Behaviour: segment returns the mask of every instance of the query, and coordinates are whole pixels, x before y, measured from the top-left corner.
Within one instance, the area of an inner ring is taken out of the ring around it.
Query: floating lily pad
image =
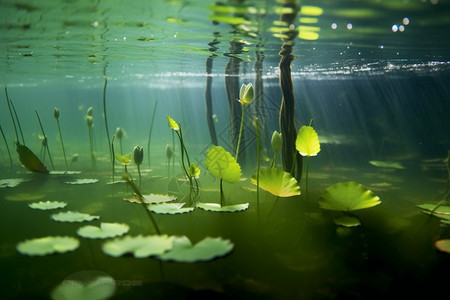
[[[283,197],[288,197],[298,195],[300,195],[300,187],[296,179],[289,173],[281,170],[277,168],[267,168],[260,170],[259,181],[259,187],[271,193],[276,196]],[[255,185],[257,180],[256,174],[252,176],[251,181]]]
[[[218,257],[221,257],[226,255],[232,251],[234,247],[230,240],[225,240],[219,237],[215,238],[207,237],[193,246],[192,243],[185,235],[180,237],[172,237],[173,241],[173,248],[168,252],[157,257],[160,259],[166,261],[172,261],[190,263],[202,261],[208,261]]]
[[[34,201],[39,200],[45,197],[45,195],[44,194],[40,194],[22,193],[16,193],[18,194],[9,195],[5,197],[6,200],[13,201]]]
[[[72,175],[81,174],[81,171],[50,171],[49,174],[52,175]]]
[[[400,169],[404,169],[404,167],[401,163],[397,162],[393,162],[375,161],[369,161],[369,163],[377,167],[387,168]]]
[[[77,234],[84,238],[99,239],[110,238],[120,236],[127,233],[129,231],[129,227],[127,224],[115,223],[105,223],[101,222],[100,227],[90,225],[84,226],[78,229]]]
[[[439,250],[443,252],[449,253],[450,255],[450,239],[443,239],[435,242],[435,247]]]
[[[434,214],[437,214],[450,215],[450,206],[440,206],[436,208],[436,204],[420,204],[422,205],[417,205],[417,207],[426,211],[428,211],[430,212],[434,210]]]
[[[333,219],[334,223],[339,226],[348,227],[353,227],[360,226],[361,224],[360,220],[356,217],[352,216],[344,216],[342,217]]]
[[[67,203],[65,202],[51,201],[42,201],[38,202],[30,203],[28,206],[33,209],[46,210],[56,209],[59,208],[63,208],[67,206]]]
[[[218,212],[235,212],[242,211],[248,209],[249,205],[249,203],[230,205],[221,206],[220,204],[216,203],[203,203],[199,202],[198,204],[197,202],[197,207],[207,211]]]
[[[148,209],[153,212],[159,214],[179,214],[191,212],[195,209],[192,207],[188,207],[184,208],[183,206],[187,203],[160,203],[162,204],[158,204],[148,205]]]
[[[318,136],[316,132],[313,127],[309,126],[302,126],[299,131],[296,140],[296,148],[299,153],[303,156],[316,156],[320,150],[320,145]]]
[[[56,253],[63,253],[74,250],[79,247],[79,243],[78,239],[71,237],[63,236],[65,237],[55,236],[47,236],[49,237],[38,238],[29,240],[19,243],[16,247],[19,253],[26,255],[35,256],[41,256]]]
[[[96,183],[100,180],[96,179],[76,179],[72,181],[67,181],[64,183],[69,184],[76,185],[87,184],[91,184]]]
[[[144,203],[151,204],[155,204],[169,202],[173,201],[177,199],[177,197],[168,195],[160,194],[151,194],[147,195],[141,195],[144,199]],[[135,197],[133,198],[124,198],[125,201],[137,203],[141,203],[141,200]]]
[[[138,235],[140,236],[132,237],[128,236],[123,238],[117,238],[111,241],[105,242],[102,247],[103,252],[108,255],[115,257],[118,257],[128,253],[133,254],[137,258],[143,258],[151,256],[160,255],[173,248],[173,240],[167,235],[154,235],[146,236]]]
[[[0,179],[0,188],[4,188],[8,187],[10,188],[18,186],[18,185],[23,182],[30,181],[27,179],[13,178],[11,179]]]
[[[326,189],[319,202],[320,207],[324,209],[339,211],[352,211],[372,207],[381,203],[380,198],[374,194],[374,193],[363,186],[355,182],[342,182],[331,186]]]
[[[87,214],[74,211],[69,211],[65,212],[61,212],[56,214],[52,214],[51,217],[53,220],[61,222],[79,222],[90,221],[101,218],[98,216],[94,216]]]
[[[111,277],[107,275],[103,275],[93,278],[80,278],[79,280],[71,279],[67,278],[57,286],[55,287],[51,293],[51,298],[54,300],[101,300],[108,299],[113,296],[116,289],[116,284],[115,280]],[[93,272],[91,271],[84,271],[87,272]]]
[[[241,169],[239,165],[231,154],[222,147],[213,145],[207,152],[206,156],[205,165],[208,171],[218,178],[230,183],[234,183],[240,180],[241,173]]]

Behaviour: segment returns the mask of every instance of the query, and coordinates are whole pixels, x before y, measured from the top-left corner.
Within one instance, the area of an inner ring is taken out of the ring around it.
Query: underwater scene
[[[0,133],[0,299],[313,299],[448,298],[450,273],[450,44],[450,1],[446,0],[222,0],[126,0],[0,0]]]

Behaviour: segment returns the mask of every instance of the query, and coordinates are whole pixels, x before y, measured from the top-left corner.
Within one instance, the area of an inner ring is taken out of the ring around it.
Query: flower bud
[[[247,106],[248,105],[252,102],[254,95],[254,91],[252,83],[248,83],[250,84],[242,84],[240,91],[240,99],[238,100],[243,106]]]
[[[87,116],[92,116],[93,114],[93,107],[92,106],[88,108],[87,112]]]
[[[87,125],[88,127],[92,127],[93,123],[93,121],[92,116],[88,115],[86,118]]]
[[[123,130],[119,127],[117,127],[116,130],[116,136],[119,140],[123,138]]]
[[[144,155],[143,151],[143,147],[136,145],[138,146],[135,146],[133,151],[134,155],[134,162],[138,165],[140,165],[143,161],[143,155]]]
[[[282,145],[282,137],[280,133],[279,133],[275,130],[273,133],[271,141],[271,144],[274,151],[276,151],[280,149]]]
[[[54,117],[57,119],[59,119],[60,115],[60,111],[56,106],[54,109]]]

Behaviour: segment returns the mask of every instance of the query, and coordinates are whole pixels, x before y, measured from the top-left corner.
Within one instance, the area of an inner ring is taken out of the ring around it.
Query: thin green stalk
[[[260,151],[261,153],[260,144],[260,134],[259,121],[257,117],[256,117],[254,122],[256,130],[257,146],[257,171],[256,175],[257,183],[257,188],[256,192],[257,198],[257,220],[259,226],[260,220],[260,210],[259,193],[259,189],[260,169]]]
[[[112,164],[112,181],[114,184],[115,176],[115,159],[113,159]],[[111,149],[113,157],[115,156],[114,149],[115,134],[114,136],[113,134],[111,144]]]
[[[307,158],[306,173],[306,184],[305,182],[306,198],[307,212],[309,215],[309,200],[308,183],[309,167],[309,163],[310,157],[308,154]]]
[[[63,153],[66,167],[66,171],[70,170],[69,169],[66,156],[65,149],[64,145],[63,140],[62,134],[60,126],[59,120],[58,118],[56,119],[59,132],[61,143]]]
[[[150,148],[152,132],[155,115],[157,105],[158,101],[157,99],[155,102],[151,120],[149,134],[148,139],[147,152],[148,160],[148,164],[149,168],[151,168],[150,159]]]
[[[3,130],[0,124],[0,130],[6,147],[8,154],[10,162],[10,170],[11,172],[13,168],[13,164],[11,155],[9,147]]]
[[[242,135],[244,119],[245,107],[246,106],[242,105],[242,109],[241,122],[240,127],[238,140],[236,152],[235,157],[236,162],[237,162],[239,150]]]
[[[92,164],[92,168],[95,168],[95,160],[93,148],[93,142],[91,126],[88,126],[89,137],[90,149],[91,158]]]
[[[13,115],[12,112],[11,105],[12,101],[10,101],[7,90],[7,88],[5,85],[5,91],[6,99],[10,115],[11,119],[12,120],[15,133],[16,138],[17,142],[19,140],[18,133],[15,120]]]
[[[104,76],[104,83],[102,96],[103,108],[104,119],[106,132],[108,147],[110,155],[110,160],[113,161],[114,161],[114,157],[113,156],[111,146],[110,148],[111,143],[109,135],[109,131],[108,126],[106,108],[106,94],[107,82],[107,78],[108,77]]]
[[[41,130],[43,135],[46,140],[46,145],[45,145],[53,170],[55,170],[55,168],[51,156],[48,144],[48,140],[43,128],[39,115],[37,109],[35,109],[35,111]]]
[[[22,140],[22,144],[25,145],[24,137],[23,134],[20,123],[18,117],[15,107],[12,101],[13,100],[9,100],[10,102],[15,116],[19,130]]]
[[[141,186],[141,176],[140,165],[137,165],[137,167],[139,178],[139,189]]]
[[[146,203],[144,202],[144,198],[138,188],[131,179],[130,175],[127,172],[123,174],[122,177],[131,187],[135,193],[141,201],[141,203],[143,206],[153,225],[158,235],[162,234],[161,233],[157,224],[152,214],[149,210]]]

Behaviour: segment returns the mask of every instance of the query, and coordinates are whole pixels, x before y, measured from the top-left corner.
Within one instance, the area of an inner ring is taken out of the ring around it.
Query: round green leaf
[[[348,227],[353,227],[360,226],[361,224],[360,220],[357,218],[353,216],[344,216],[342,217],[333,219],[334,223],[339,226]]]
[[[289,173],[281,170],[277,168],[267,168],[260,170],[259,181],[259,187],[271,193],[276,196],[283,197],[288,197],[298,195],[300,195],[300,187],[296,179]],[[254,184],[258,183],[257,182],[256,174],[252,176],[251,181]]]
[[[79,243],[78,239],[71,237],[63,236],[65,237],[55,236],[48,236],[46,237],[38,238],[29,240],[19,243],[16,247],[19,253],[26,255],[35,256],[42,256],[55,253],[62,253],[74,250],[79,247]]]
[[[169,250],[173,247],[173,239],[166,235],[154,235],[146,236],[138,235],[140,236],[133,237],[127,236],[123,238],[116,238],[103,244],[102,249],[105,254],[115,257],[121,256],[127,253],[131,253],[137,258],[142,258],[162,254]]]
[[[59,208],[64,208],[68,204],[64,202],[52,201],[41,201],[39,202],[35,202],[28,204],[29,207],[33,209],[46,210],[56,209]]]
[[[53,220],[61,222],[79,222],[90,221],[101,218],[98,216],[92,216],[88,214],[78,212],[74,211],[67,211],[65,212],[61,212],[56,214],[52,214],[51,217]]]
[[[188,207],[184,208],[183,206],[187,203],[162,203],[158,204],[148,205],[148,209],[153,212],[159,214],[178,214],[191,212],[195,209],[192,207]]]
[[[302,126],[299,131],[296,140],[296,148],[299,153],[303,156],[316,156],[320,150],[320,145],[318,136],[316,132],[313,127],[309,126]]]
[[[209,171],[215,176],[227,182],[232,183],[239,181],[241,174],[241,169],[239,165],[231,154],[222,147],[213,145],[207,152],[205,163],[205,165]]]
[[[360,209],[369,208],[377,205],[381,203],[380,198],[374,194],[374,193],[363,186],[355,182],[342,182],[331,186],[326,189],[319,202],[320,207],[324,209],[339,211],[352,211]]]
[[[230,205],[220,206],[220,204],[216,203],[203,203],[199,202],[198,204],[197,202],[197,207],[207,211],[218,212],[235,212],[242,211],[248,209],[249,205],[249,203],[238,204],[234,205]]]
[[[101,222],[100,227],[90,225],[84,226],[78,229],[77,234],[81,236],[81,237],[95,239],[100,238],[98,239],[110,238],[120,236],[128,232],[130,227],[126,224],[114,223],[105,223]]]
[[[225,255],[232,251],[234,247],[230,240],[225,240],[219,237],[215,238],[207,237],[193,246],[191,242],[185,235],[180,237],[172,237],[173,241],[173,249],[168,252],[158,256],[159,259],[166,261],[172,261],[190,263],[201,261],[208,261]]]

